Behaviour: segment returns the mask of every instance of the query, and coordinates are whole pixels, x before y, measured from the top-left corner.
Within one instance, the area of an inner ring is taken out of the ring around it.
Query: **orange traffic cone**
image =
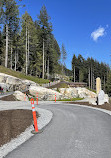
[[[55,103],[56,101],[56,92],[55,94]]]
[[[26,94],[25,92],[24,101],[26,101]]]
[[[34,123],[34,127],[36,129],[31,132],[34,134],[41,133],[43,131],[38,131],[38,127],[37,123],[36,112],[34,103],[34,99],[32,97],[31,99],[30,102],[31,100],[32,110],[33,117]]]

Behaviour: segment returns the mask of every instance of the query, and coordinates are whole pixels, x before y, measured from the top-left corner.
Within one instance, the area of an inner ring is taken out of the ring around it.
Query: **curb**
[[[109,110],[102,109],[100,108],[92,107],[85,105],[73,104],[66,104],[69,105],[82,107],[85,108],[83,107],[87,108],[100,111],[105,113],[109,115],[111,115],[111,111]]]

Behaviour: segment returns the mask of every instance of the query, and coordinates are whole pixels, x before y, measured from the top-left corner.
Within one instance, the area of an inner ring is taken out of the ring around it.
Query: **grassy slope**
[[[33,81],[40,84],[49,83],[49,80],[45,79],[38,78],[33,76],[27,76],[22,73],[18,72],[15,71],[8,68],[6,68],[2,66],[0,66],[0,73],[4,73],[10,75],[21,79],[25,79]]]

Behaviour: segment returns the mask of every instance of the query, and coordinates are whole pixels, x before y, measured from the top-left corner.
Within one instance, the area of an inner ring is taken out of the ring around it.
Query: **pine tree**
[[[0,23],[4,25],[5,27],[6,25],[6,46],[5,61],[5,67],[9,66],[8,65],[8,54],[9,38],[9,34],[10,30],[12,32],[16,32],[17,28],[18,30],[19,23],[19,19],[18,17],[19,13],[18,6],[14,0],[2,0],[0,4]]]
[[[44,52],[47,52],[47,42],[49,37],[49,33],[50,35],[52,31],[52,24],[49,22],[50,18],[48,14],[45,6],[44,5],[40,11],[40,15],[38,16],[38,20],[40,27],[40,37],[42,37],[38,39],[40,39],[41,42],[42,40],[43,46],[42,44],[43,56],[43,66],[42,77],[44,80],[44,74],[45,76],[44,71],[44,61],[46,57],[47,59],[47,54]],[[45,49],[46,47],[46,51]]]
[[[64,44],[62,44],[61,54],[62,66],[62,74],[64,74],[64,69],[66,57],[67,55]]]

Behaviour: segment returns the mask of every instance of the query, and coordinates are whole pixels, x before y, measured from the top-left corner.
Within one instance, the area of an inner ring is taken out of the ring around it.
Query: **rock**
[[[78,96],[81,98],[88,98],[86,97],[92,98],[96,98],[97,96],[97,94],[85,88],[78,87],[76,88],[78,92]]]
[[[2,83],[6,83],[4,84],[8,85],[8,91],[23,90],[24,90],[28,89],[30,85],[37,86],[38,86],[40,85],[30,80],[24,80],[17,78],[13,76],[8,75],[3,73],[0,73],[0,82]]]
[[[55,93],[56,95],[56,99],[59,100],[63,98],[63,95],[56,91],[42,87],[38,86],[30,86],[29,89],[30,94],[34,96],[36,96],[38,92],[38,96],[39,100],[55,100]]]
[[[9,84],[4,83],[0,83],[0,85],[3,89],[3,92],[9,91],[10,86],[9,85]]]
[[[98,78],[96,78],[96,90],[97,96],[98,94],[101,90],[101,80],[98,76]]]
[[[103,90],[99,90],[101,91],[98,93],[98,105],[103,105],[104,103],[105,94]]]
[[[27,97],[28,96],[23,93],[19,91],[15,91],[13,95],[14,95],[17,100],[22,101],[29,101],[28,97]],[[25,98],[26,97],[26,100]]]
[[[90,104],[97,105],[97,99],[95,98],[88,98],[89,105]]]
[[[19,85],[22,84],[22,80],[15,77],[8,77],[6,81],[7,84],[15,85]]]
[[[22,83],[28,86],[32,85],[34,86],[38,86],[40,85],[30,80],[22,80]]]
[[[97,95],[95,95],[97,94],[85,88],[78,87],[76,88],[59,88],[60,93],[64,95],[65,96],[69,97],[70,98],[78,98],[76,97],[82,98],[86,98],[87,97],[92,98],[96,98]]]
[[[77,88],[59,88],[60,93],[63,94],[63,95],[68,97],[69,98],[77,98],[78,97],[78,93],[76,89]]]
[[[107,94],[105,94],[104,97],[104,101],[105,103],[109,103],[109,98]]]
[[[6,80],[5,76],[0,75],[0,84],[1,82],[4,83],[6,82]],[[0,74],[1,74],[1,73],[0,72]]]

